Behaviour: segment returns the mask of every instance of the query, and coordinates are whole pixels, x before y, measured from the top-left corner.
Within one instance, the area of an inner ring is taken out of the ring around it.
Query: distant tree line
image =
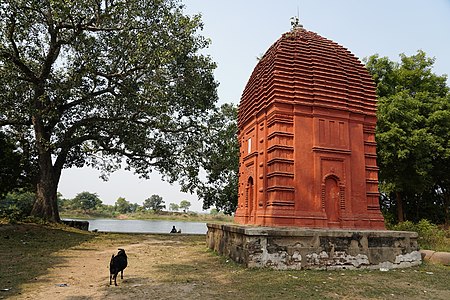
[[[142,205],[128,201],[124,197],[119,197],[113,205],[104,204],[97,194],[85,191],[77,194],[73,199],[65,199],[59,192],[57,196],[58,206],[61,211],[80,211],[85,214],[92,214],[94,213],[111,215],[118,214],[124,214],[144,212],[149,212],[157,214],[161,213],[166,208],[162,197],[158,195],[153,195],[143,201]],[[10,192],[3,196],[0,202],[0,216],[13,221],[21,220],[29,216],[37,196],[33,192],[18,190],[13,192]],[[192,204],[186,200],[182,200],[179,205],[174,203],[170,203],[171,211],[177,211],[181,208],[186,214]]]
[[[121,197],[117,199],[114,205],[106,205],[101,201],[96,193],[84,192],[78,194],[72,199],[61,199],[59,202],[59,206],[63,209],[74,209],[83,210],[83,212],[100,210],[119,213],[123,214],[150,211],[148,212],[159,213],[166,209],[163,199],[161,196],[155,194],[144,200],[142,204],[132,203]],[[187,208],[185,213],[191,205],[189,201],[181,200],[180,207],[184,203]]]

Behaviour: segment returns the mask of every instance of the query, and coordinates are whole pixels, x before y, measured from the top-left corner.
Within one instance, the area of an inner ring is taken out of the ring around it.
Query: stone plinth
[[[290,227],[257,227],[238,225],[229,225],[207,224],[208,228],[207,237],[207,244],[209,248],[216,251],[221,255],[226,256],[248,267],[267,267],[280,270],[287,269],[357,269],[361,268],[380,269],[404,268],[421,265],[421,255],[418,249],[417,239],[418,235],[414,232],[391,231],[381,230],[377,231],[363,230],[331,230]]]

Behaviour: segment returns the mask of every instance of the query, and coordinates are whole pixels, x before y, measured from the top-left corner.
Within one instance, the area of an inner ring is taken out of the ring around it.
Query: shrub
[[[0,217],[3,217],[14,223],[21,220],[30,215],[35,199],[35,194],[31,192],[12,192],[7,194],[4,198],[0,199]]]
[[[421,249],[426,249],[438,251],[449,251],[450,247],[450,242],[446,236],[447,234],[445,230],[441,229],[436,225],[425,219],[421,219],[418,223],[414,223],[410,221],[406,221],[390,227],[389,229],[401,231],[413,231],[419,233],[418,242]]]

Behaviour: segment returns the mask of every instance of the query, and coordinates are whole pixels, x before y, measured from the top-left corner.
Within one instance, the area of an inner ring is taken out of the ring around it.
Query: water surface
[[[181,233],[192,234],[206,234],[207,230],[206,223],[198,222],[185,222],[179,221],[157,220],[128,220],[106,219],[89,219],[89,231],[96,230],[103,232],[118,232],[141,233],[169,233],[174,225],[178,231],[180,228]]]

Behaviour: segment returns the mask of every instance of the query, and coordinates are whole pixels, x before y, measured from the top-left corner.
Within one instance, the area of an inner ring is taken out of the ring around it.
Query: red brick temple
[[[385,229],[384,220],[380,212],[378,184],[378,168],[376,162],[375,128],[376,124],[376,98],[374,84],[368,72],[360,61],[344,47],[315,33],[296,26],[291,31],[284,34],[268,50],[257,64],[244,90],[240,103],[238,119],[240,150],[239,185],[239,197],[235,220],[238,224],[249,224],[265,226],[291,226],[316,228]]]

